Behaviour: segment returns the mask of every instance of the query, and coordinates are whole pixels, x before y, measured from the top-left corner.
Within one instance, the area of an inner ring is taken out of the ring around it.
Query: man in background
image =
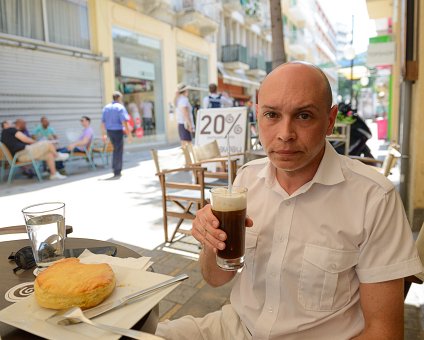
[[[214,108],[229,107],[233,106],[232,100],[228,97],[218,93],[217,90],[217,85],[213,83],[212,82],[209,86],[209,95],[204,97],[203,102],[203,108]]]
[[[92,127],[90,126],[91,122],[90,118],[86,116],[82,116],[80,120],[83,130],[81,134],[77,140],[66,147],[56,150],[63,153],[80,152],[84,152],[89,149],[92,142],[94,136],[94,132]],[[59,161],[55,163],[58,170],[61,174],[65,174],[63,162]]]
[[[47,117],[43,116],[40,121],[40,125],[37,126],[33,132],[33,134],[32,138],[39,141],[44,140],[57,140],[57,136],[54,129],[50,126],[49,119],[48,121]]]
[[[108,136],[114,148],[112,159],[113,176],[109,179],[119,179],[121,175],[123,159],[124,135],[123,126],[128,137],[128,141],[132,142],[132,137],[128,123],[129,115],[122,103],[122,94],[118,91],[114,91],[112,97],[113,97],[113,101],[105,106],[102,113],[102,122],[101,127],[104,141],[105,143]]]

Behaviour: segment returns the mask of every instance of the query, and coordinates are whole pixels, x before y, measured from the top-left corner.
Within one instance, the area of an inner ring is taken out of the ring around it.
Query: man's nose
[[[278,125],[278,139],[279,139],[285,142],[292,140],[296,138],[295,128],[292,120],[290,119],[283,119]]]

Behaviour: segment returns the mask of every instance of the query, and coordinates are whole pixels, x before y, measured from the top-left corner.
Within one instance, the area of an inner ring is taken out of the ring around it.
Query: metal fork
[[[61,325],[67,325],[74,324],[76,320],[86,323],[90,325],[110,332],[129,337],[136,339],[145,340],[158,340],[163,338],[161,338],[151,334],[139,331],[101,324],[93,321],[85,317],[82,311],[79,307],[73,307],[67,310],[61,311],[56,313],[48,319],[51,322]]]

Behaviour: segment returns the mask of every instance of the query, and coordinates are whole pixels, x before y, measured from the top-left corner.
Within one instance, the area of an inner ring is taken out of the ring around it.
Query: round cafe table
[[[27,282],[33,282],[35,278],[33,274],[34,268],[27,270],[21,270],[16,274],[12,271],[16,266],[16,262],[8,260],[8,256],[13,252],[15,252],[24,247],[30,245],[29,239],[19,240],[0,242],[0,270],[1,274],[0,287],[0,309],[5,308],[13,303],[6,300],[5,295],[9,289],[17,285]],[[138,253],[121,245],[109,242],[91,239],[79,238],[66,238],[65,248],[83,248],[96,247],[115,246],[117,250],[116,256],[121,258],[132,257],[137,258],[141,256]],[[34,335],[1,322],[0,323],[0,337],[2,340],[23,339],[42,339]],[[137,323],[133,328],[149,332],[154,332],[158,318],[158,307],[156,306],[153,310]]]

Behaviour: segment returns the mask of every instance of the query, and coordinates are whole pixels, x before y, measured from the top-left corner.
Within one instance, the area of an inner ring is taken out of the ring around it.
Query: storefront
[[[152,141],[161,141],[165,140],[165,128],[163,110],[162,68],[161,67],[162,54],[161,49],[161,44],[159,40],[148,37],[116,27],[112,29],[115,68],[115,88],[123,93],[123,102],[127,110],[136,126],[140,124],[144,130],[144,139],[148,139]]]

